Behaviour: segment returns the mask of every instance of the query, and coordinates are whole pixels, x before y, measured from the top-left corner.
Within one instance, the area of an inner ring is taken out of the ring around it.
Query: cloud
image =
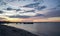
[[[34,2],[40,1],[38,0],[34,0]]]
[[[13,9],[9,7],[5,10],[13,10]]]
[[[29,11],[25,11],[28,12],[35,12],[35,10],[27,10]]]
[[[2,12],[4,11],[0,11],[0,14],[4,13]]]
[[[58,8],[60,8],[60,5],[57,5]]]
[[[42,16],[44,15],[39,13],[38,14],[36,13],[40,11],[37,11],[33,8],[21,7],[17,9],[9,7],[7,7],[4,11],[3,9],[3,14],[0,14],[0,16],[3,15],[3,16],[7,16],[13,18],[28,18],[32,17],[36,16],[34,17],[39,16],[39,17]]]
[[[23,6],[24,7],[33,8],[40,11],[41,10],[46,8],[48,7],[44,5],[42,6],[38,6],[40,5],[39,1],[38,3],[34,3]]]
[[[45,6],[39,6],[34,9],[41,10],[46,8],[46,6]]]
[[[60,4],[57,6],[60,7]]]
[[[40,17],[42,16],[43,17],[46,15],[42,14],[38,14],[35,16]]]
[[[5,0],[8,2],[13,2],[18,0]]]
[[[4,10],[12,11],[10,10],[16,10],[17,12],[22,10],[18,8],[15,9],[15,8],[8,7]]]
[[[23,16],[17,15],[15,16],[8,16],[11,18],[28,18],[32,16]]]
[[[45,13],[46,17],[60,17],[60,10],[58,9],[54,9],[56,10],[52,10],[48,12],[46,14]]]
[[[21,10],[25,11],[36,10],[34,8],[24,7],[20,7]]]
[[[0,14],[0,16],[11,16],[16,15],[16,12],[13,10],[10,11],[6,10],[2,10],[3,12],[4,13]]]
[[[35,10],[31,8],[26,8],[28,9],[24,8],[17,9],[9,8],[9,7],[6,9],[2,11],[4,12],[0,12],[3,14],[0,14],[0,16],[6,16],[11,17],[14,18],[12,17],[18,18],[16,17],[21,18],[25,18],[32,17],[36,15]]]
[[[32,8],[36,7],[41,3],[37,2],[39,3],[34,3],[23,6],[23,7],[27,7]]]
[[[2,0],[0,0],[0,6],[4,5],[8,4]]]
[[[37,14],[32,12],[28,12],[26,13],[19,13],[20,16],[35,16]]]
[[[21,9],[16,9],[16,11],[21,11]]]
[[[19,1],[17,2],[23,1],[27,1],[25,0],[5,0],[9,2],[14,2]]]

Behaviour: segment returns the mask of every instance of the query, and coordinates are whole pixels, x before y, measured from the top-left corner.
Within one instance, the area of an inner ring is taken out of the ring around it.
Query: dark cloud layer
[[[9,7],[4,10],[12,10],[21,11],[21,9],[17,8],[19,9],[15,9],[13,8]]]
[[[34,9],[41,10],[46,8],[46,6],[45,6],[39,6]]]
[[[14,9],[17,11],[21,11],[21,9]]]
[[[40,10],[44,9],[48,6],[39,6],[40,3],[32,3],[34,4],[29,4],[22,7],[24,7],[35,8],[35,9]]]
[[[38,14],[34,16],[22,16],[18,15],[14,16],[8,16],[11,18],[25,18],[36,17],[42,17],[40,16],[45,17],[45,15],[43,14]]]
[[[28,18],[32,16],[23,16],[17,15],[15,16],[8,16],[11,18]]]
[[[39,3],[34,3],[23,6],[23,7],[27,7],[32,8],[36,7],[41,3],[37,2]]]
[[[34,0],[34,2],[37,2],[39,0]]]
[[[56,6],[59,7],[60,7],[60,5]]]
[[[35,10],[30,10],[28,11],[24,11],[27,12],[33,12],[34,14]]]
[[[2,12],[4,11],[0,11],[0,14],[4,13]]]
[[[44,16],[46,15],[42,14],[38,14],[36,16],[40,17],[41,16],[45,17]]]
[[[9,7],[5,10],[13,10],[13,9]]]
[[[46,14],[47,17],[60,17],[60,10],[53,10],[47,13]]]

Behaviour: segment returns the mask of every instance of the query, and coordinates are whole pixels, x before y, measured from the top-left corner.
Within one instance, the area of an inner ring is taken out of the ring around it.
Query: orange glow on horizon
[[[60,17],[56,17],[46,18],[39,18],[41,19],[35,18],[13,18],[5,17],[1,17],[6,19],[2,21],[13,22],[60,22]],[[0,21],[1,21],[1,20],[0,19]]]

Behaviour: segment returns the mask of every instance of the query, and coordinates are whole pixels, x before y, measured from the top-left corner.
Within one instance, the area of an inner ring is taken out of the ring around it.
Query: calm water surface
[[[46,36],[48,35],[51,36],[60,36],[60,23],[51,23],[45,22],[47,23],[40,23],[28,24],[6,24],[6,25],[18,28],[26,30],[35,34],[42,35],[42,34],[45,35],[46,33]]]

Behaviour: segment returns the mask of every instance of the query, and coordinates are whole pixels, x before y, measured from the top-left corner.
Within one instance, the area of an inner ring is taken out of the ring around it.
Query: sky
[[[59,20],[60,16],[60,0],[0,0],[0,21],[5,21],[3,20],[8,21],[9,21],[13,22],[14,20],[18,20],[14,22],[23,22],[23,21],[26,22],[24,21],[35,22],[42,22],[46,21],[53,22],[53,21],[58,22],[56,21],[60,22],[60,18]],[[51,18],[51,19],[50,20],[50,18]],[[52,20],[53,19],[55,20]]]

